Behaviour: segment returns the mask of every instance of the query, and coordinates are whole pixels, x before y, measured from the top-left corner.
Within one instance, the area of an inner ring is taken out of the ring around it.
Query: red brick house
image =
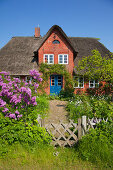
[[[29,78],[29,70],[34,69],[39,70],[39,66],[43,61],[43,63],[52,64],[64,64],[69,72],[70,72],[72,76],[76,77],[77,82],[78,82],[75,87],[75,93],[78,91],[84,91],[88,88],[94,88],[100,84],[97,80],[89,80],[85,83],[83,77],[77,75],[76,71],[73,66],[77,66],[79,60],[81,60],[83,56],[87,56],[91,55],[91,50],[96,49],[100,52],[102,56],[104,56],[110,52],[110,51],[95,38],[70,37],[68,37],[60,27],[56,25],[53,25],[49,30],[45,36],[41,37],[40,32],[40,28],[35,28],[35,36],[31,37],[13,37],[0,51],[0,70],[5,71],[9,71],[11,75],[22,78],[28,80]],[[62,75],[58,75],[55,73],[52,75],[50,75],[49,85],[47,89],[46,90],[47,94],[54,93],[58,94],[63,87],[64,85],[64,80]]]

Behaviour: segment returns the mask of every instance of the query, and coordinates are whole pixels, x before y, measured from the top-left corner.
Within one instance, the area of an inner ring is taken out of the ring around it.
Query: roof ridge
[[[91,39],[100,40],[100,38],[92,37],[70,37],[70,36],[67,38],[78,38],[83,39],[81,38],[86,39]]]

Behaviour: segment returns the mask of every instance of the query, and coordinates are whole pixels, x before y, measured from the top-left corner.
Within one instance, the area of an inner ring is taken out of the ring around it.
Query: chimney
[[[35,27],[35,36],[36,38],[40,37],[40,27],[38,26],[39,27]]]

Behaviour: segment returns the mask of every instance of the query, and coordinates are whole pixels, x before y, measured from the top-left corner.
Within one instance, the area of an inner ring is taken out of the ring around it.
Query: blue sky
[[[41,33],[42,36],[45,35],[52,25],[56,24],[60,26],[68,36],[79,37],[91,37],[100,38],[100,42],[106,46],[112,53],[113,51],[113,0],[55,0],[0,0],[0,48],[2,48],[12,37],[17,36],[34,36],[34,30],[38,25],[39,24],[40,25]]]

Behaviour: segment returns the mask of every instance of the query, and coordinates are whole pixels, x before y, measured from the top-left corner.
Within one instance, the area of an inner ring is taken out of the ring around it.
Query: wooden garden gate
[[[96,118],[89,119],[89,117],[86,121],[86,116],[81,116],[83,117],[78,119],[78,123],[74,123],[73,120],[70,120],[69,123],[63,123],[62,121],[58,121],[60,122],[56,124],[55,123],[49,122],[48,124],[44,124],[44,120],[41,120],[40,125],[46,128],[47,132],[52,136],[52,143],[50,144],[53,144],[55,146],[70,146],[70,147],[74,145],[77,141],[81,139],[82,135],[83,137],[87,131],[89,131],[90,128],[95,128],[97,124],[98,123],[103,120],[107,122],[107,118],[106,120],[102,119],[94,119]]]
[[[51,145],[52,144],[55,146],[70,146],[70,147],[74,145],[81,137],[81,119],[78,119],[78,123],[74,123],[73,120],[70,120],[69,123],[63,123],[62,121],[58,121],[60,122],[56,124],[55,123],[51,123],[51,122],[47,124],[44,125],[42,122],[43,125],[46,129],[48,133],[52,136],[52,141]]]

